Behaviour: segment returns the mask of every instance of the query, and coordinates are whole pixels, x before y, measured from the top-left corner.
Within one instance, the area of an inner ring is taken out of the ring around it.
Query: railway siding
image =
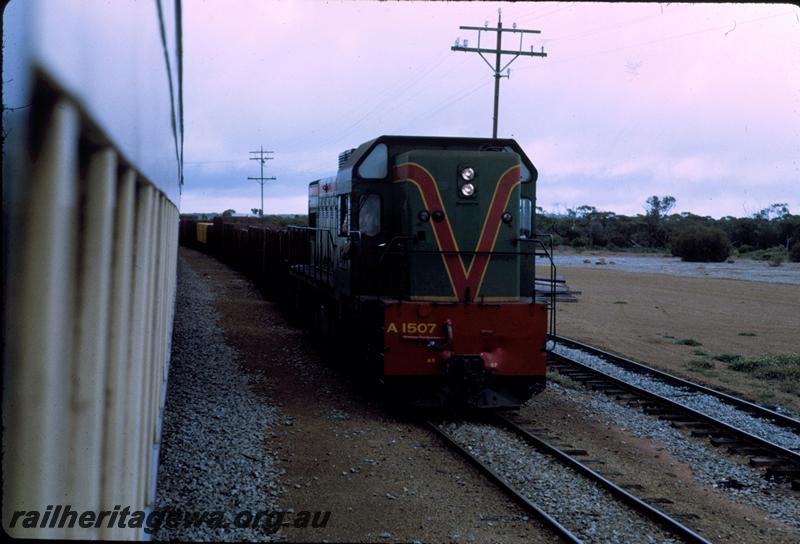
[[[567,468],[552,457],[536,450],[519,437],[508,431],[486,423],[458,422],[442,423],[442,428],[468,451],[489,466],[501,477],[562,524],[582,541],[594,543],[617,542],[680,542],[681,540],[657,526],[654,522],[625,506],[595,482]]]
[[[709,395],[696,392],[683,387],[678,387],[639,373],[629,371],[586,352],[561,345],[556,345],[554,352],[574,359],[585,365],[641,388],[674,401],[682,405],[741,429],[751,434],[790,450],[800,453],[800,434],[766,419],[754,416],[738,408]]]
[[[800,508],[800,498],[786,487],[764,479],[762,472],[732,459],[722,457],[705,443],[674,427],[668,422],[648,415],[635,408],[613,400],[603,393],[582,388],[567,388],[550,380],[548,387],[550,393],[566,398],[580,406],[584,406],[588,416],[595,418],[599,416],[601,420],[637,437],[654,442],[657,450],[664,450],[689,467],[694,480],[725,495],[735,502],[757,508],[768,513],[771,518],[791,526],[794,531],[800,531],[800,522],[796,515]]]

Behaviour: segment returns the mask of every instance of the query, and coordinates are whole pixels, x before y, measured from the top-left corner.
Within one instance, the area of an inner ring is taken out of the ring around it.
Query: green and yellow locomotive
[[[378,375],[389,388],[417,405],[439,406],[453,403],[479,407],[506,407],[519,405],[544,388],[548,310],[547,301],[537,301],[534,291],[534,257],[548,254],[545,245],[533,235],[537,170],[513,139],[382,136],[340,155],[338,174],[309,184],[309,227],[291,228],[279,244],[290,282],[282,287],[297,315],[306,316],[320,336],[347,346],[348,361]]]

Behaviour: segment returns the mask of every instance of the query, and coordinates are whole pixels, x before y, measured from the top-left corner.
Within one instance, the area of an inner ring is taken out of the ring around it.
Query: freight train
[[[535,258],[544,257],[553,277],[552,245],[533,233],[537,171],[519,145],[512,139],[382,136],[340,154],[337,175],[311,182],[308,188],[308,226],[271,230],[252,222],[216,217],[213,223],[182,220],[182,242],[208,250],[253,277],[326,342],[339,347],[356,372],[374,375],[396,396],[422,407],[462,406],[492,408],[519,406],[545,387],[546,335],[554,323],[554,297],[543,300],[534,293]]]

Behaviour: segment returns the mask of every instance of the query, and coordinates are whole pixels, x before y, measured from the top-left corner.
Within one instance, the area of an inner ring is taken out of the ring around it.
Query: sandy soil
[[[558,270],[572,290],[582,291],[578,303],[565,303],[558,306],[558,334],[575,338],[708,385],[726,390],[765,404],[782,406],[800,415],[800,392],[787,390],[784,384],[761,381],[743,373],[730,370],[725,363],[716,361],[713,370],[690,370],[686,365],[698,356],[694,350],[701,350],[710,355],[727,354],[749,356],[800,351],[800,286],[724,279],[674,277],[661,274],[631,273],[598,267],[593,269],[563,267]],[[699,346],[678,345],[675,340],[693,339],[703,344]]]
[[[247,279],[217,261],[195,251],[180,249],[188,264],[211,282],[218,295],[216,306],[227,343],[238,349],[247,367],[263,369],[271,376],[271,386],[262,393],[280,408],[284,420],[263,447],[276,456],[285,473],[282,480],[287,490],[281,502],[285,509],[333,512],[325,529],[285,529],[280,532],[289,541],[404,542],[557,542],[551,533],[534,521],[474,469],[444,447],[438,439],[416,423],[389,415],[367,388],[354,384],[352,378],[323,363],[319,347],[313,347],[303,332],[289,325],[273,303],[264,300]]]

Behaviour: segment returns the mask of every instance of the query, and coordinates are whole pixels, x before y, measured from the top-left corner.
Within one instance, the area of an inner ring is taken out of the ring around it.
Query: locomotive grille
[[[347,150],[340,153],[338,157],[338,168],[341,169],[342,167],[352,155],[356,148],[352,148]]]

